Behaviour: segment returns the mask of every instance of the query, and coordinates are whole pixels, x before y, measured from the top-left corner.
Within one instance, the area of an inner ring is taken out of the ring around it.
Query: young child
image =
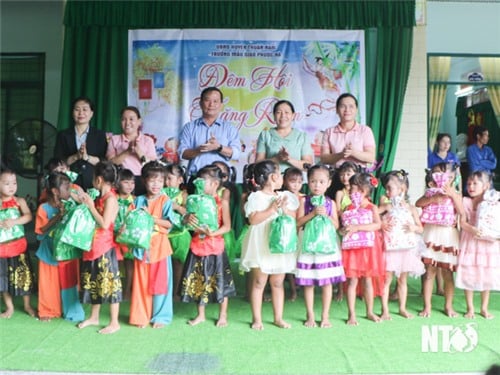
[[[339,181],[338,182],[341,188],[336,190],[335,196],[335,200],[337,212],[340,218],[341,214],[351,203],[349,196],[349,192],[350,188],[349,183],[350,178],[359,171],[359,167],[355,163],[350,161],[345,161],[338,169],[336,175]],[[344,288],[345,283],[339,283],[335,295],[335,299],[338,303],[343,300]]]
[[[124,168],[118,171],[118,179],[117,183],[118,201],[119,208],[114,227],[115,239],[118,234],[127,213],[135,208],[134,202],[135,176],[131,170]],[[123,259],[125,281],[125,285],[123,287],[123,300],[127,301],[130,300],[133,275],[133,260],[134,258],[132,249],[129,249],[126,245],[116,243],[120,254]]]
[[[475,317],[473,298],[474,291],[480,291],[481,297],[481,304],[480,313],[486,320],[494,317],[488,310],[490,290],[500,291],[500,274],[498,266],[500,265],[500,240],[487,239],[478,227],[479,206],[484,200],[484,196],[491,186],[491,177],[486,171],[478,171],[472,173],[467,180],[467,190],[469,197],[463,197],[464,215],[461,219],[461,225],[460,252],[455,283],[458,288],[464,289],[467,307],[465,317],[471,319]],[[495,197],[498,202],[498,192]],[[499,206],[497,201],[494,206]],[[499,225],[497,221],[494,225]]]
[[[231,223],[234,224],[233,218],[236,218],[235,214],[239,214],[239,204],[237,204],[236,199],[238,196],[235,184],[236,174],[235,166],[230,168],[225,162],[217,161],[211,164],[218,167],[220,167],[222,174],[222,181],[218,191],[219,196],[229,202]],[[231,262],[236,258],[235,252],[236,242],[235,231],[232,225],[229,231],[224,234],[225,250]]]
[[[171,260],[172,250],[167,234],[172,227],[173,213],[172,201],[163,191],[166,174],[165,166],[156,161],[150,161],[143,166],[141,174],[146,190],[146,194],[137,197],[135,203],[136,209],[144,209],[154,217],[154,226],[149,249],[143,252],[134,250],[134,272],[130,310],[130,324],[135,325],[140,328],[144,328],[151,322],[153,328],[162,328],[167,324],[171,323],[173,316],[173,289],[172,264]]]
[[[171,200],[175,217],[174,224],[168,235],[171,245],[173,253],[172,257],[173,273],[173,296],[174,300],[179,300],[178,294],[182,277],[182,273],[189,249],[191,241],[191,236],[189,232],[182,223],[182,216],[186,214],[185,204],[188,195],[186,190],[182,188],[184,181],[184,169],[177,164],[170,164],[166,166],[166,175],[164,191]]]
[[[457,215],[463,212],[461,197],[453,186],[453,182],[455,177],[453,171],[444,163],[438,163],[431,170],[432,178],[436,187],[428,189],[424,195],[416,201],[415,205],[422,208],[421,221],[424,227],[423,236],[426,247],[422,255],[422,259],[426,267],[423,283],[423,292],[424,306],[419,315],[423,317],[430,317],[432,308],[431,303],[433,286],[437,268],[441,268],[443,273],[445,297],[444,313],[450,317],[456,317],[457,313],[453,310],[453,302],[454,286],[453,273],[456,269],[459,246],[459,233],[457,227]],[[435,214],[438,209],[439,213]]]
[[[346,161],[338,168],[337,173],[342,188],[338,190],[335,195],[335,199],[337,211],[340,215],[351,203],[349,196],[350,187],[349,182],[350,178],[359,171],[359,168],[354,162]]]
[[[27,241],[24,235],[23,225],[29,223],[32,219],[32,214],[24,198],[15,196],[17,189],[17,180],[16,175],[12,170],[4,169],[0,171],[0,276],[0,291],[2,294],[6,309],[3,313],[0,314],[0,318],[10,318],[14,312],[13,296],[23,296],[24,309],[26,313],[35,318],[36,314],[30,303],[30,296],[34,290],[34,276],[29,256],[27,252]]]
[[[301,170],[295,167],[289,167],[284,171],[283,176],[283,189],[292,193],[296,196],[299,201],[305,195],[301,193],[303,182],[303,175]],[[297,290],[294,273],[286,273],[286,279],[290,286],[290,294],[289,301],[295,301],[297,297]]]
[[[286,214],[295,218],[299,203],[295,195],[287,191],[276,192],[281,188],[283,181],[279,165],[270,160],[266,160],[255,164],[253,179],[259,190],[249,195],[245,208],[246,213],[250,226],[243,243],[240,267],[244,272],[251,272],[251,293],[250,297],[252,312],[252,329],[260,330],[264,328],[262,320],[262,303],[264,289],[268,279],[270,280],[275,325],[281,328],[291,328],[290,324],[283,320],[284,296],[283,282],[286,274],[292,272],[296,265],[296,253],[274,254],[270,252],[269,242],[270,224],[277,216],[280,209]]]
[[[224,241],[223,234],[228,232],[231,228],[229,202],[219,196],[218,190],[222,182],[222,171],[216,165],[210,165],[202,168],[197,174],[197,179],[204,179],[204,194],[214,197],[217,207],[217,219],[219,227],[215,230],[199,226],[196,214],[187,214],[184,220],[188,224],[196,228],[193,235],[190,248],[183,272],[181,298],[182,302],[195,302],[197,306],[197,316],[187,322],[193,326],[206,321],[205,306],[209,303],[216,303],[220,305],[218,319],[216,323],[217,328],[227,326],[227,318],[228,298],[237,295],[231,271],[228,257],[224,249]]]
[[[110,162],[98,162],[94,169],[93,187],[101,193],[95,201],[87,193],[79,192],[77,199],[88,207],[97,225],[90,251],[83,252],[83,261],[81,265],[81,286],[83,293],[82,302],[91,304],[91,313],[89,318],[78,324],[78,328],[99,325],[101,303],[110,303],[110,320],[108,325],[97,332],[104,334],[111,334],[120,330],[119,318],[119,305],[122,299],[122,286],[117,255],[117,248],[114,239],[114,225],[119,208],[116,194],[114,188],[117,177],[116,167]]]
[[[406,309],[407,291],[407,280],[408,274],[417,278],[425,272],[425,268],[420,258],[419,244],[423,243],[417,235],[424,231],[416,208],[407,202],[406,192],[409,184],[407,174],[404,170],[388,172],[383,179],[383,183],[388,201],[379,205],[379,212],[382,216],[382,226],[386,253],[386,272],[382,304],[381,320],[390,320],[389,305],[389,294],[393,273],[397,278],[397,290],[399,302],[399,314],[406,318],[414,318]]]
[[[347,279],[347,285],[348,325],[358,325],[355,308],[356,296],[356,290],[359,278],[363,282],[363,292],[366,308],[366,314],[368,319],[376,322],[380,322],[380,317],[373,312],[373,304],[374,294],[372,278],[383,278],[385,271],[385,266],[380,235],[381,222],[377,207],[371,203],[369,198],[373,190],[377,185],[377,179],[366,172],[354,174],[349,180],[350,188],[350,199],[352,203],[341,213],[342,225],[341,232],[343,236],[342,243],[342,259]]]
[[[69,178],[72,183],[77,179],[78,175],[76,172],[71,171],[68,165],[64,159],[53,157],[48,162],[45,167],[47,171],[47,175],[43,178],[44,185],[47,186],[47,179],[50,174],[54,172],[60,172],[66,174]],[[39,202],[40,204],[46,202],[48,198],[47,196],[48,192],[48,188],[46,187],[40,192]]]
[[[331,328],[329,314],[332,297],[332,284],[345,281],[345,277],[339,248],[336,235],[330,252],[322,254],[317,252],[309,253],[304,251],[305,239],[302,239],[301,251],[297,261],[296,280],[297,284],[304,287],[304,297],[306,308],[307,318],[304,324],[307,327],[316,327],[314,308],[314,286],[320,286],[322,290],[322,310],[320,328]],[[303,227],[317,216],[325,216],[332,222],[329,229],[335,232],[339,226],[338,217],[334,201],[324,195],[331,183],[330,171],[327,167],[320,165],[315,165],[308,170],[308,186],[311,195],[301,198],[297,216],[297,227]],[[315,205],[314,198],[324,200],[323,204]]]
[[[71,321],[82,321],[85,317],[84,311],[79,299],[78,289],[79,283],[79,259],[74,259],[58,262],[54,255],[53,239],[50,234],[56,224],[60,221],[64,214],[64,206],[62,200],[68,200],[70,196],[71,183],[69,178],[65,173],[55,172],[49,175],[46,182],[46,193],[47,201],[39,206],[37,210],[35,226],[35,232],[40,243],[36,255],[39,259],[38,272],[38,309],[39,319],[46,322],[61,316],[65,319]]]

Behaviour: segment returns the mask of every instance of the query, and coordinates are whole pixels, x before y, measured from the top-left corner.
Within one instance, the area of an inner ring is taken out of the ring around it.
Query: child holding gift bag
[[[115,222],[115,240],[123,224],[127,213],[135,208],[134,201],[135,198],[133,194],[135,189],[135,177],[132,171],[128,169],[121,168],[118,172],[117,188],[119,209]],[[123,300],[129,301],[131,293],[133,274],[133,261],[134,257],[131,249],[127,245],[118,243],[117,246],[119,250],[120,254],[119,260],[123,261],[124,274],[125,285],[123,285]]]
[[[173,227],[170,231],[168,236],[170,241],[173,253],[172,257],[173,273],[173,278],[174,282],[173,289],[174,300],[179,299],[178,295],[183,269],[191,241],[191,235],[182,222],[182,218],[186,213],[187,190],[183,189],[185,169],[177,164],[170,164],[166,166],[166,175],[164,191],[172,201],[174,219],[173,223]]]
[[[216,322],[217,327],[227,327],[227,318],[228,298],[237,295],[230,267],[229,259],[224,247],[225,243],[223,235],[229,231],[231,227],[229,201],[220,197],[218,190],[222,182],[223,174],[220,168],[215,165],[208,165],[198,171],[196,180],[194,182],[199,194],[203,184],[203,193],[214,198],[216,203],[216,216],[218,227],[214,230],[207,226],[200,225],[196,213],[187,214],[183,220],[194,229],[190,249],[184,266],[181,293],[181,301],[186,302],[195,302],[197,306],[197,316],[187,322],[193,326],[206,321],[205,306],[209,303],[216,303],[220,305],[218,318]]]
[[[9,169],[0,170],[0,289],[6,308],[4,312],[0,314],[0,318],[10,318],[14,312],[13,297],[22,295],[23,299],[25,312],[34,318],[36,314],[30,303],[30,296],[34,290],[34,276],[29,256],[27,252],[27,241],[24,235],[24,230],[23,225],[32,221],[32,215],[25,199],[15,196],[17,189],[17,178],[15,173]]]
[[[360,278],[362,282],[367,318],[375,322],[379,322],[381,318],[373,312],[373,302],[374,296],[373,279],[383,279],[385,272],[385,263],[380,234],[381,222],[377,207],[369,199],[373,190],[378,184],[375,177],[367,173],[358,173],[349,178],[351,203],[341,214],[342,225],[341,232],[343,236],[342,241],[342,256],[347,282],[348,325],[358,325],[355,308],[356,296],[356,289]]]
[[[81,265],[81,275],[82,303],[91,303],[91,313],[89,318],[78,324],[78,328],[82,328],[99,325],[101,304],[110,303],[110,320],[108,325],[98,331],[102,334],[112,334],[121,328],[118,320],[119,312],[119,305],[122,299],[122,286],[117,255],[117,246],[114,240],[114,225],[118,211],[118,201],[114,188],[117,175],[116,167],[110,162],[99,162],[94,169],[93,186],[101,193],[95,201],[87,193],[79,192],[77,199],[88,207],[97,224],[90,251],[83,252],[83,261]]]
[[[423,317],[430,317],[432,309],[431,302],[434,280],[436,276],[437,268],[441,268],[444,282],[445,301],[444,312],[450,317],[456,317],[457,313],[453,310],[453,302],[454,286],[453,273],[456,269],[459,246],[459,232],[457,226],[457,215],[463,212],[461,197],[453,186],[455,174],[447,163],[438,163],[428,172],[431,176],[434,186],[428,189],[423,196],[416,201],[415,205],[422,208],[421,221],[424,226],[423,237],[426,247],[422,255],[422,260],[426,267],[423,283],[423,310],[418,314]]]
[[[134,272],[130,310],[130,324],[135,325],[140,328],[144,328],[151,323],[153,328],[161,328],[172,322],[173,314],[173,285],[172,264],[171,260],[172,250],[168,237],[168,231],[172,228],[173,212],[172,201],[163,191],[166,174],[165,166],[156,161],[150,161],[143,166],[141,174],[146,190],[146,194],[137,197],[135,201],[136,209],[143,209],[151,215],[154,221],[149,249],[134,249]]]
[[[467,307],[465,317],[471,319],[475,317],[473,298],[474,291],[479,291],[481,296],[481,304],[480,313],[486,320],[494,317],[488,310],[490,290],[500,291],[500,239],[488,236],[482,228],[482,220],[488,220],[487,216],[491,216],[491,226],[499,227],[498,212],[500,208],[500,194],[494,190],[489,190],[491,186],[491,178],[487,171],[476,171],[471,174],[467,180],[467,190],[469,197],[463,197],[464,215],[461,219],[460,251],[455,284],[458,288],[464,289]]]
[[[389,303],[390,286],[393,274],[397,277],[397,291],[399,303],[399,314],[406,318],[414,318],[406,309],[407,291],[407,275],[417,277],[425,273],[425,268],[420,258],[420,250],[424,246],[421,236],[423,229],[418,213],[415,207],[407,202],[406,192],[409,185],[407,174],[404,170],[388,172],[383,178],[383,184],[386,191],[386,202],[379,205],[379,212],[382,217],[382,231],[385,245],[386,269],[384,292],[382,299],[382,320],[390,320]]]
[[[314,315],[314,285],[322,288],[322,310],[320,328],[331,328],[329,314],[332,297],[332,284],[340,283],[346,280],[342,263],[340,249],[336,234],[339,224],[335,202],[324,195],[331,183],[330,170],[322,165],[315,165],[310,168],[307,173],[310,195],[302,198],[298,211],[297,227],[304,227],[302,234],[302,239],[299,243],[300,254],[297,261],[296,284],[304,287],[304,297],[307,318],[304,324],[307,327],[317,327]]]
[[[61,316],[65,319],[71,321],[82,321],[85,317],[83,308],[79,300],[78,290],[79,282],[79,259],[73,259],[58,261],[54,252],[52,232],[55,225],[59,223],[64,214],[63,200],[68,200],[70,196],[71,180],[65,173],[55,172],[49,175],[46,181],[46,202],[41,204],[37,209],[35,227],[35,232],[39,241],[39,245],[36,255],[39,259],[38,272],[38,307],[39,319],[46,322]]]
[[[278,164],[270,160],[265,160],[255,164],[253,171],[253,180],[260,190],[250,194],[244,209],[250,225],[242,246],[242,254],[240,268],[246,272],[251,272],[251,293],[250,297],[252,313],[252,329],[260,330],[264,328],[262,318],[262,304],[264,289],[268,279],[270,280],[274,318],[274,324],[281,328],[291,328],[290,324],[283,320],[284,296],[284,289],[283,285],[285,274],[294,271],[296,264],[296,253],[270,253],[270,240],[271,222],[278,217],[280,209],[285,214],[295,218],[299,203],[295,195],[287,191],[276,191],[282,187],[283,179]]]

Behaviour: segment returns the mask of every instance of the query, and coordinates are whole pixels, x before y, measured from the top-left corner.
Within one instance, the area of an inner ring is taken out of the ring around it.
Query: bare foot
[[[392,293],[389,296],[389,300],[392,301],[397,301],[399,298],[398,293],[396,292]]]
[[[227,326],[228,325],[227,318],[226,316],[222,315],[223,316],[219,316],[219,318],[216,323],[216,327],[218,327],[222,328]]]
[[[352,316],[351,318],[350,316],[346,323],[347,325],[356,326],[359,324],[355,316]]]
[[[413,314],[410,313],[406,310],[400,310],[399,313],[402,317],[409,319],[413,319],[414,318]]]
[[[264,327],[262,323],[260,322],[255,322],[253,323],[252,323],[251,327],[252,329],[260,331],[264,329]]]
[[[201,323],[205,321],[205,318],[204,318],[197,316],[196,318],[188,321],[188,324],[192,326],[196,326],[196,325]]]
[[[475,314],[474,311],[467,311],[464,315],[465,318],[469,319],[473,319],[475,318]]]
[[[14,310],[12,309],[7,309],[6,311],[0,314],[0,318],[7,319],[11,318],[12,314],[13,316]]]
[[[266,302],[271,302],[271,296],[267,295],[264,295],[263,297],[263,301]]]
[[[36,317],[36,311],[30,306],[25,306],[24,311],[31,317]]]
[[[378,316],[374,314],[367,314],[367,319],[371,320],[376,323],[379,323],[381,320],[382,319]]]
[[[144,329],[146,328],[146,325],[136,325],[137,328]]]
[[[436,295],[443,296],[444,296],[445,292],[444,294],[444,290],[440,289],[439,289],[436,291]]]
[[[291,325],[283,320],[279,321],[274,321],[274,325],[280,328],[287,329],[291,328]]]
[[[342,292],[338,292],[335,294],[334,301],[337,302],[342,302],[343,300],[343,294]]]
[[[121,329],[119,324],[111,324],[107,326],[98,331],[98,333],[103,334],[111,334],[116,332]]]
[[[41,317],[38,319],[42,322],[50,322],[51,320],[51,318],[49,317]]]
[[[390,314],[389,313],[385,313],[381,315],[380,318],[380,319],[384,321],[388,321],[392,320],[392,318]]]
[[[326,320],[322,320],[320,323],[320,328],[331,328],[332,326],[331,322],[327,319]]]
[[[94,320],[88,319],[79,323],[77,326],[80,329],[82,329],[88,326],[94,326],[99,325],[99,321],[98,320]]]
[[[494,315],[491,314],[487,311],[482,311],[481,310],[480,315],[484,317],[484,318],[489,320],[494,318]]]
[[[292,293],[290,297],[289,296],[289,301],[293,302],[296,301],[297,297],[297,293]]]
[[[445,309],[444,312],[448,317],[453,318],[457,317],[459,315],[452,309]]]
[[[431,316],[431,312],[427,310],[424,309],[423,311],[419,312],[419,314],[417,314],[421,317],[428,318]]]
[[[313,320],[315,319],[309,319],[304,322],[304,326],[308,328],[313,328],[317,327],[317,325],[315,321]]]
[[[164,323],[160,323],[156,322],[152,324],[152,328],[156,329],[160,329],[165,327],[165,324]]]

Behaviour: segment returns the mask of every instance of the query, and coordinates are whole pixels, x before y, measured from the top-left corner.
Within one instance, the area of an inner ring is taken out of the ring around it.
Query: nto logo
[[[452,353],[459,352],[463,353],[472,351],[477,346],[478,342],[477,323],[469,323],[462,326],[444,325],[424,325],[421,329],[421,348],[422,352],[435,352]]]

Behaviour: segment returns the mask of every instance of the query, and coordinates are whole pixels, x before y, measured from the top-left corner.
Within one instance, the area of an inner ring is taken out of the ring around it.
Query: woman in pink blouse
[[[327,129],[324,134],[322,142],[321,154],[320,158],[322,163],[333,165],[339,167],[344,161],[351,161],[363,167],[375,162],[375,140],[371,128],[356,122],[356,116],[358,108],[358,101],[351,93],[344,93],[337,98],[336,109],[340,122],[335,126]]]
[[[154,141],[150,136],[145,135],[140,131],[142,123],[139,110],[133,106],[127,106],[121,112],[121,124],[123,133],[119,135],[113,135],[109,141],[106,155],[107,159],[114,163],[132,171],[135,177],[135,195],[141,195],[145,193],[144,185],[141,179],[141,172],[142,166],[149,161],[157,159],[156,151]]]

